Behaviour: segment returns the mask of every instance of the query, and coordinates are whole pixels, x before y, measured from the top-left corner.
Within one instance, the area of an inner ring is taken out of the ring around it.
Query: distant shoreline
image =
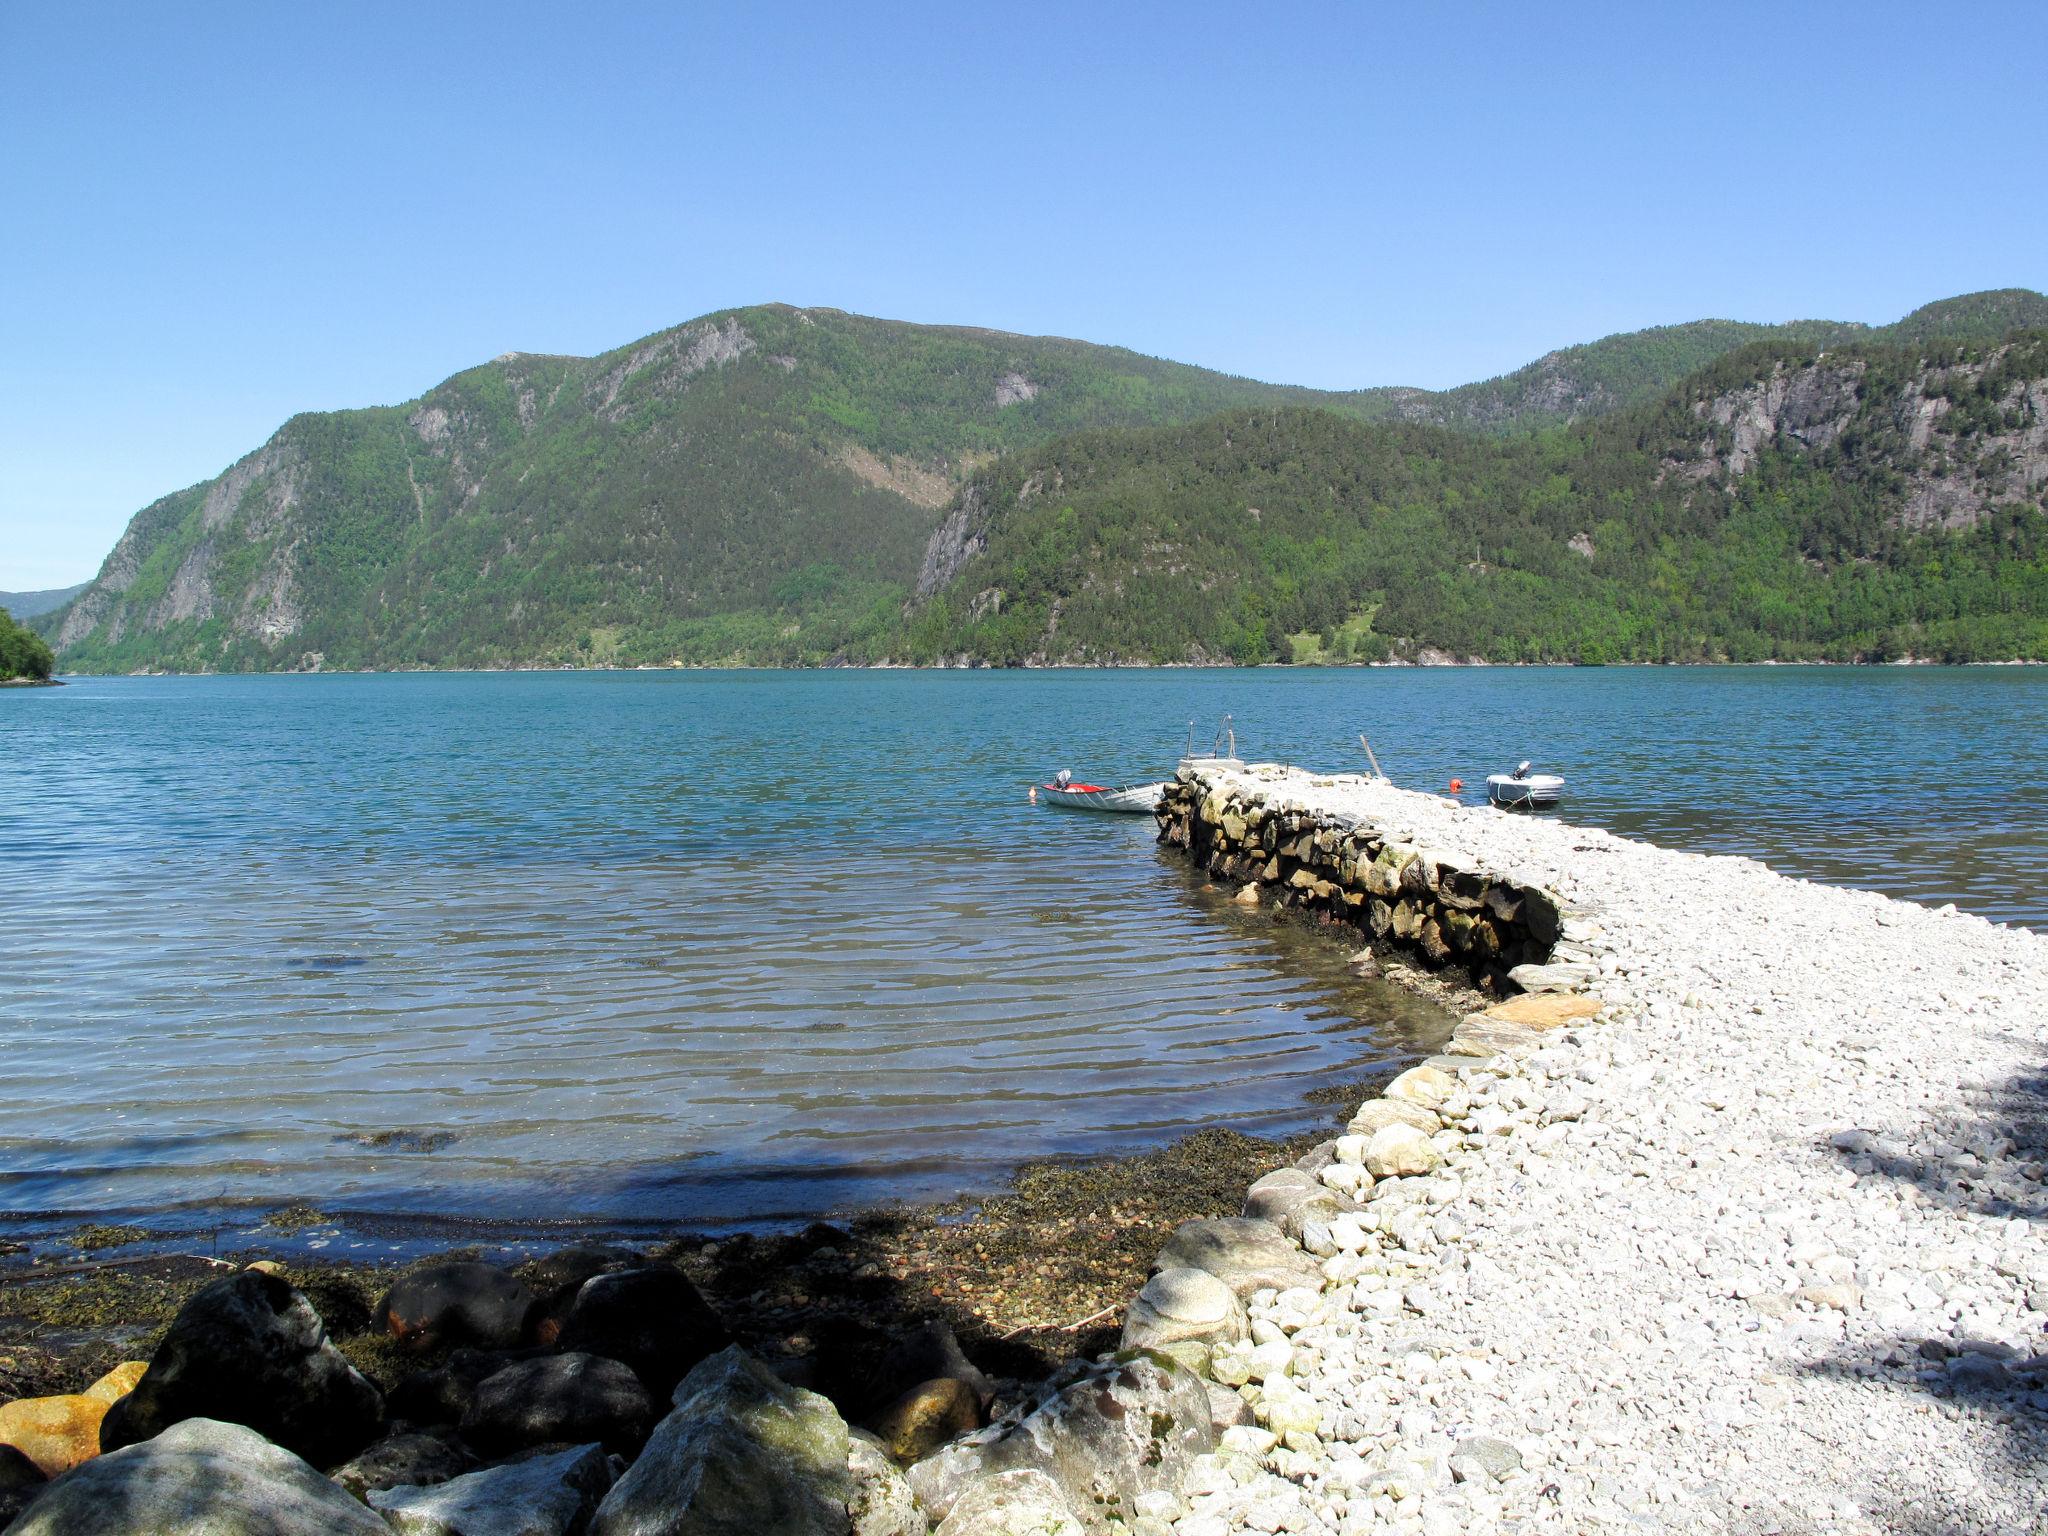
[[[1847,670],[2048,668],[2048,659],[2033,658],[1948,662],[1925,658],[1901,658],[1888,661],[1779,660],[1733,661],[1495,662],[1482,659],[1295,664],[1272,662],[1243,665],[1226,662],[1057,662],[1009,665],[977,663],[828,663],[787,666],[732,661],[586,666],[523,664],[500,666],[288,669],[235,671],[154,669],[123,672],[77,672],[66,674],[66,679],[366,676],[481,676],[507,674],[581,674],[706,672],[823,673],[846,672],[998,672],[1273,671],[1302,672],[1510,670],[1670,670],[1813,669]],[[47,681],[11,679],[0,686],[62,686],[64,681],[56,678]]]

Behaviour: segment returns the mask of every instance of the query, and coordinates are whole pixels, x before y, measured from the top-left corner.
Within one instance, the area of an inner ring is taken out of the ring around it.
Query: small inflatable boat
[[[1513,808],[1547,809],[1556,806],[1562,798],[1565,782],[1562,776],[1553,774],[1531,773],[1531,762],[1523,761],[1512,774],[1491,774],[1486,781],[1488,799],[1495,806]]]

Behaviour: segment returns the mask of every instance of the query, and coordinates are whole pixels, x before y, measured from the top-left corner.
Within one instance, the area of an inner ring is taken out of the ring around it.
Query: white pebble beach
[[[1460,1068],[1449,1083],[1434,1172],[1380,1180],[1360,1213],[1311,1231],[1326,1286],[1251,1297],[1252,1338],[1226,1366],[1257,1413],[1197,1468],[1175,1526],[1185,1536],[1251,1532],[1731,1531],[1749,1533],[2048,1531],[2048,1192],[2042,1184],[2048,1128],[2048,938],[1960,913],[1784,877],[1751,860],[1672,851],[1552,819],[1470,807],[1360,779],[1222,766],[1197,769],[1204,787],[1347,822],[1555,892],[1568,908],[1560,957],[1592,966],[1603,1012],[1550,1031],[1533,1047]]]

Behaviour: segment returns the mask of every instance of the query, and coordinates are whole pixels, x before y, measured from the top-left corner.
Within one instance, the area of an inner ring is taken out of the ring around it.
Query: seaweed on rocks
[[[679,1237],[651,1255],[624,1248],[571,1249],[517,1266],[534,1288],[652,1262],[677,1267],[747,1349],[860,1412],[877,1393],[875,1372],[923,1324],[943,1325],[975,1367],[996,1378],[1037,1379],[1068,1358],[1116,1347],[1126,1303],[1141,1288],[1160,1244],[1182,1221],[1237,1213],[1247,1184],[1300,1155],[1321,1133],[1279,1143],[1212,1128],[1155,1151],[1098,1161],[1044,1163],[1024,1168],[1008,1191],[976,1202],[873,1210],[795,1232]],[[183,1302],[224,1271],[214,1263],[168,1257],[142,1265],[0,1288],[0,1398],[77,1391],[122,1359],[148,1358]],[[309,1298],[347,1360],[384,1391],[449,1361],[454,1342],[411,1351],[375,1325],[375,1308],[403,1270],[389,1264],[293,1261],[274,1269]],[[435,1256],[430,1264],[484,1256],[473,1245]]]

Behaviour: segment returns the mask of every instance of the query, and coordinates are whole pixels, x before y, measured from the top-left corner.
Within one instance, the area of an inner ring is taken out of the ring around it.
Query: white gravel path
[[[1607,1012],[1521,1058],[1466,1070],[1445,1106],[1439,1173],[1379,1185],[1364,1230],[1339,1221],[1329,1289],[1254,1298],[1259,1357],[1261,1425],[1229,1431],[1225,1450],[1198,1468],[1181,1536],[1284,1531],[2048,1532],[2048,938],[1967,916],[1786,878],[1753,861],[1679,853],[1550,820],[1466,808],[1378,784],[1270,772],[1254,785],[1270,798],[1351,818],[1548,886],[1586,914],[1568,925],[1566,951],[1597,962]]]

